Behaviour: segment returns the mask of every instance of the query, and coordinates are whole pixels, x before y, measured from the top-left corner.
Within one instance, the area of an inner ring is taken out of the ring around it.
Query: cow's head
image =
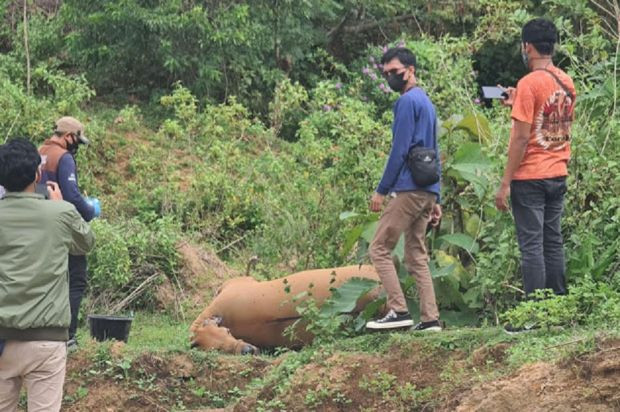
[[[230,332],[228,328],[221,326],[222,320],[219,316],[204,320],[201,325],[194,329],[194,333],[191,345],[192,348],[199,347],[205,350],[213,349],[228,353],[239,354],[243,355],[248,354],[259,354],[258,348],[240,339],[236,339]]]

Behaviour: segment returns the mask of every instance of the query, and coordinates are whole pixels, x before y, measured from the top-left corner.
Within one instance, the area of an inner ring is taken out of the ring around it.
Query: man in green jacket
[[[7,190],[4,198],[0,200],[0,351],[0,411],[16,411],[22,383],[27,389],[29,411],[60,411],[66,363],[68,331],[70,318],[67,254],[71,253],[76,255],[88,253],[94,245],[94,237],[89,226],[81,217],[73,205],[63,201],[57,184],[51,183],[48,187],[50,200],[45,200],[43,196],[35,193],[35,183],[41,179],[40,166],[41,159],[35,146],[25,139],[16,139],[0,146],[0,184]]]

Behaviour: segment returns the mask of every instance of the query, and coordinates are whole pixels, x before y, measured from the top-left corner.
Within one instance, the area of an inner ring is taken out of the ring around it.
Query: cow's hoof
[[[241,353],[242,355],[246,355],[250,354],[253,355],[257,355],[259,352],[258,348],[252,345],[248,344],[247,344],[242,348]]]

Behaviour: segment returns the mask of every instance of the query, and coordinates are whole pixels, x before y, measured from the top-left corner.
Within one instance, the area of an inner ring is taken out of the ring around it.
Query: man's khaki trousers
[[[17,410],[20,391],[23,383],[26,388],[28,399],[28,412],[56,412],[60,410],[63,392],[67,355],[66,342],[52,341],[7,341],[3,352],[0,356],[0,412],[12,412]]]
[[[420,303],[421,322],[436,321],[439,317],[432,280],[429,268],[425,237],[431,211],[436,201],[436,195],[425,191],[398,192],[395,197],[390,199],[381,217],[369,251],[370,258],[381,279],[387,295],[387,307],[398,312],[408,312],[405,297],[401,288],[395,267],[392,258],[392,253],[400,237],[404,232],[405,238],[405,266],[409,273],[415,277]]]

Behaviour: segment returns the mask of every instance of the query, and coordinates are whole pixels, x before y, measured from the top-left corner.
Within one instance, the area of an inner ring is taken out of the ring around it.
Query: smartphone
[[[506,99],[508,96],[506,92],[501,88],[496,86],[482,86],[482,91],[484,100],[485,99]]]
[[[43,195],[45,198],[46,199],[50,199],[49,192],[46,184],[38,183],[35,186],[35,193]]]

